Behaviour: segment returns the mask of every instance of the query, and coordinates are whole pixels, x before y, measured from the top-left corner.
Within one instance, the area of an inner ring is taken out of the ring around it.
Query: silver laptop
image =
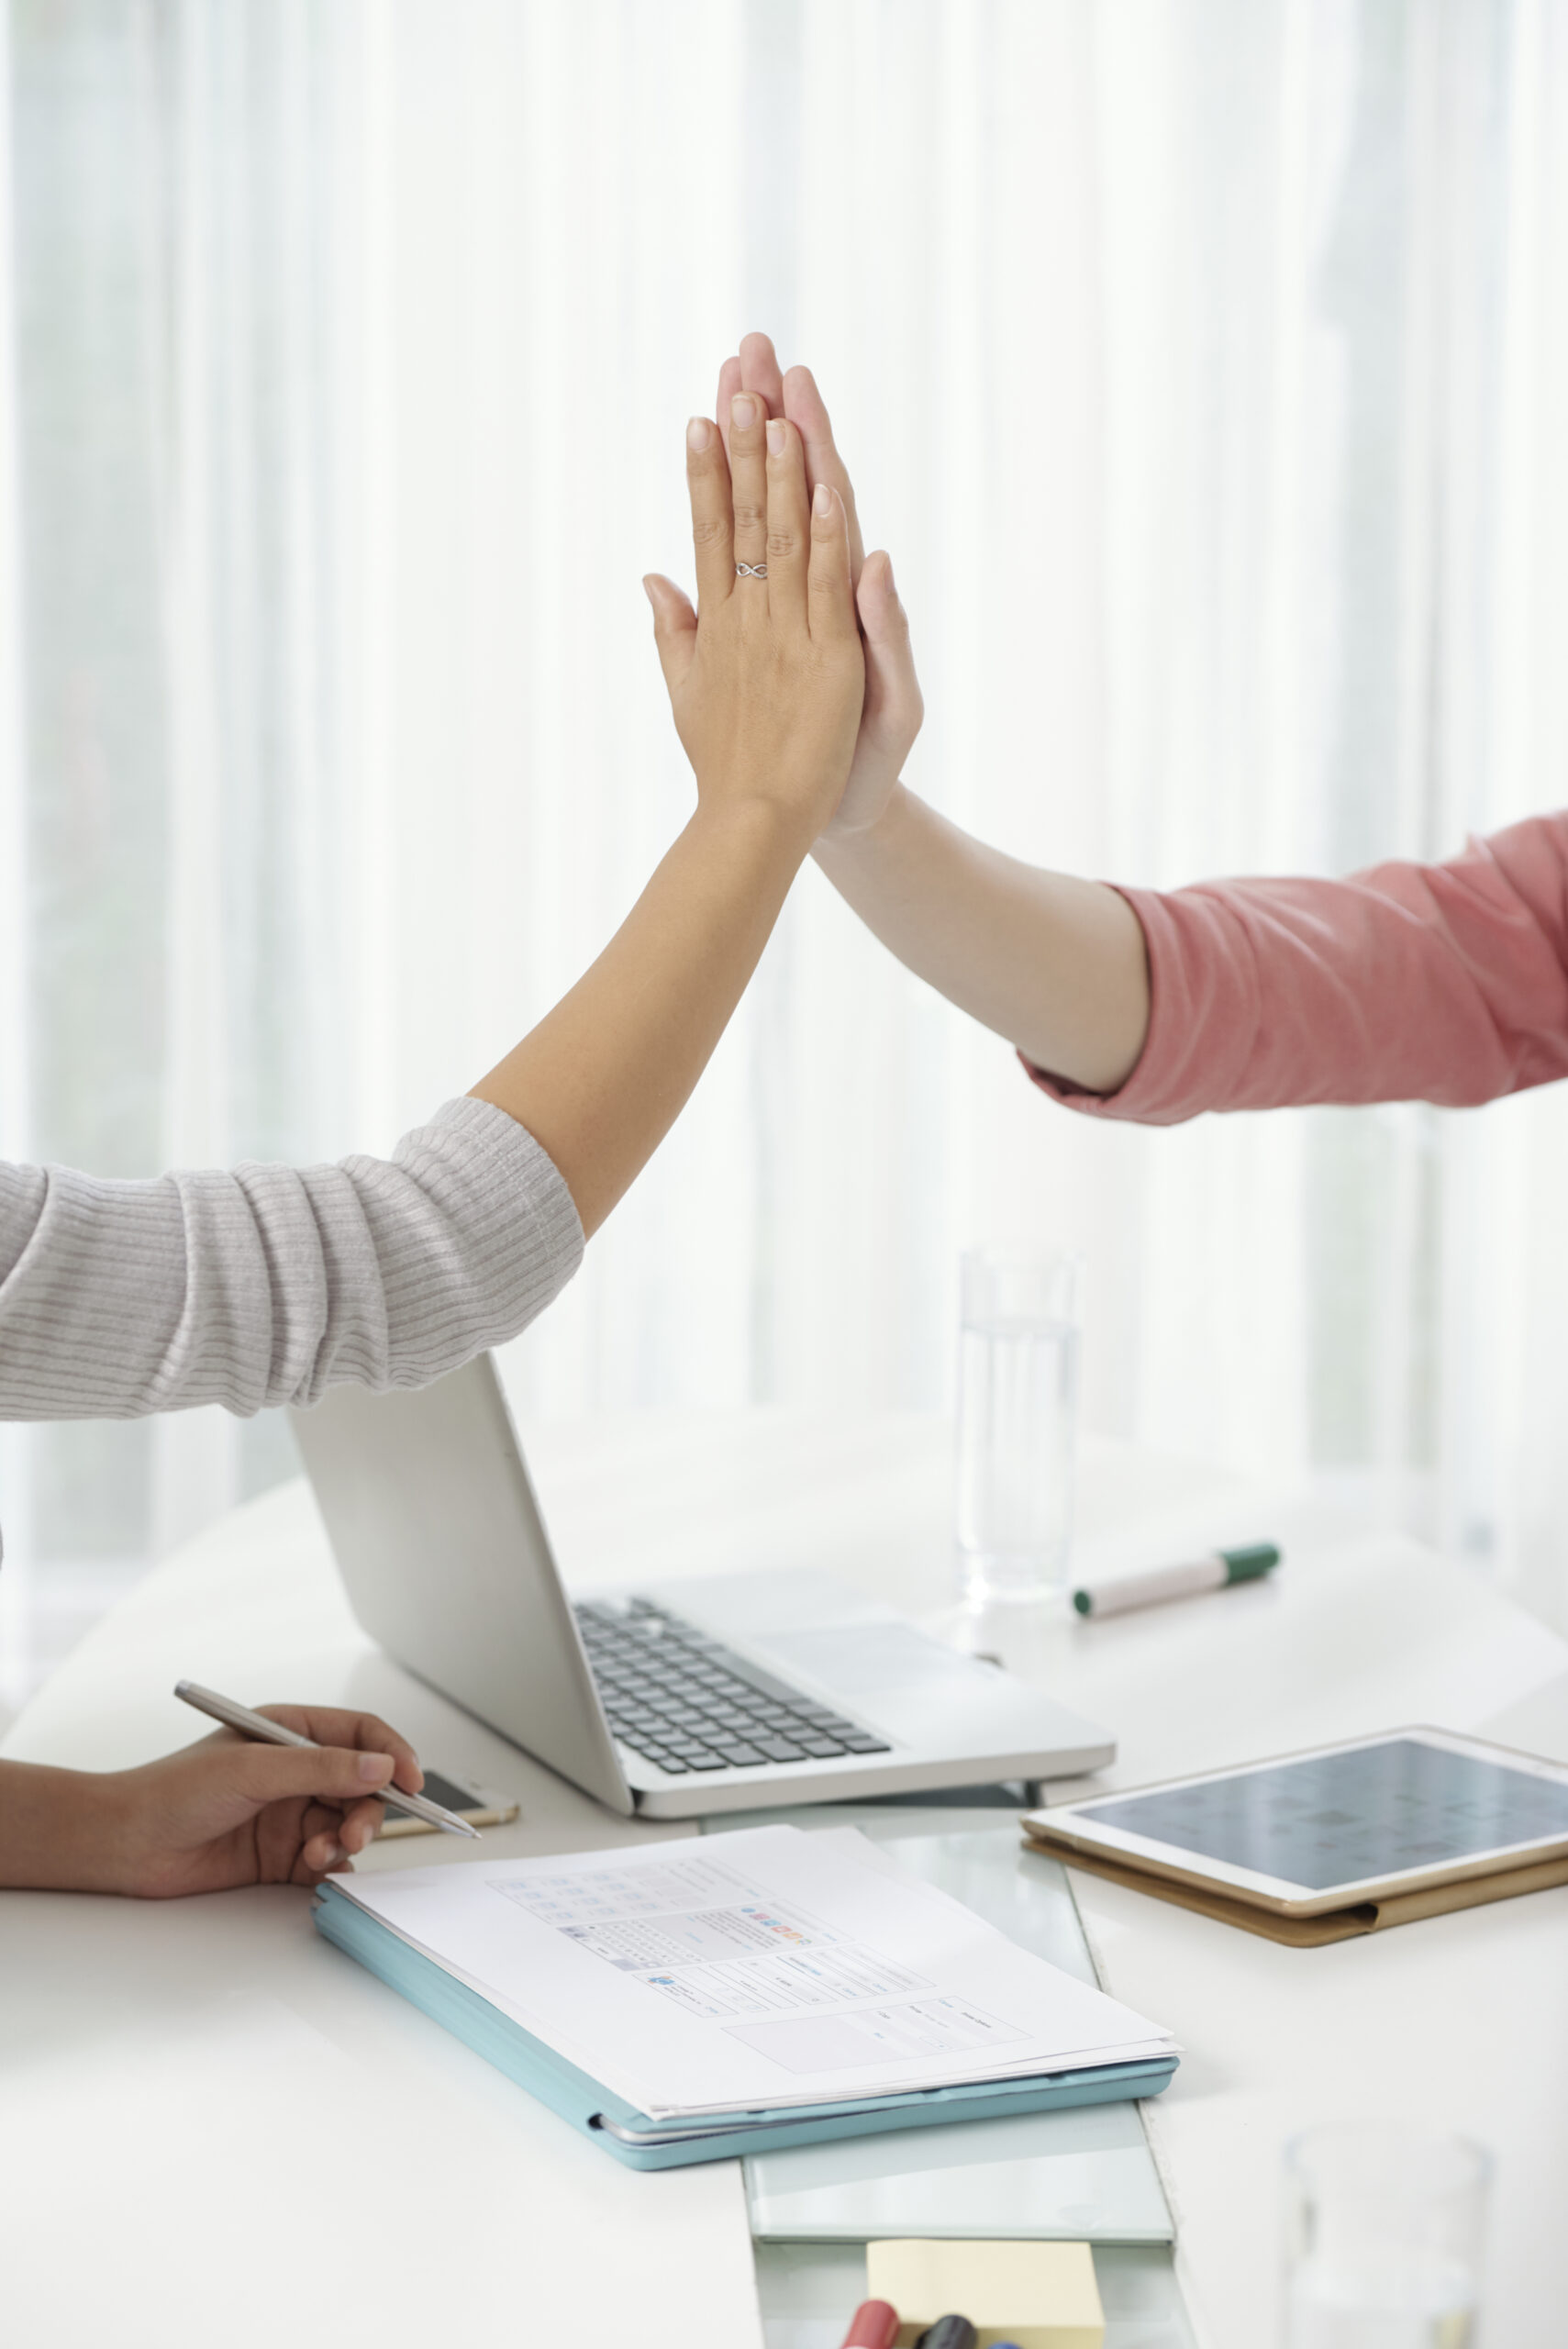
[[[659,1818],[1078,1774],[1106,1765],[1116,1751],[1109,1735],[994,1665],[959,1654],[893,1610],[808,1570],[706,1577],[568,1600],[493,1362],[486,1354],[422,1390],[375,1395],[346,1385],[291,1418],[350,1601],[361,1625],[406,1668],[613,1809]]]

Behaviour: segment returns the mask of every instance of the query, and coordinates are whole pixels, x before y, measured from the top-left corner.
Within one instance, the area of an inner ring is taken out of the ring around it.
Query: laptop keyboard
[[[612,1731],[616,1738],[671,1776],[889,1752],[888,1742],[784,1682],[667,1610],[639,1598],[620,1606],[585,1601],[573,1609]]]

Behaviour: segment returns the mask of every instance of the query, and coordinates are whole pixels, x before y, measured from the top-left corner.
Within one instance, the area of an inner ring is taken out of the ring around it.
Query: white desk
[[[739,2168],[726,2165],[651,2176],[625,2173],[312,1934],[301,1894],[269,1889],[165,1907],[38,1895],[0,1895],[0,2333],[21,2349],[169,2349],[373,2339],[384,2349],[437,2341],[762,2349]],[[1323,2113],[1415,2110],[1483,2137],[1501,2157],[1487,2335],[1494,2349],[1550,2349],[1568,2301],[1568,2234],[1558,2216],[1568,2177],[1568,1890],[1318,1953],[1288,1952],[1080,1876],[1076,1887],[1111,1990],[1172,2026],[1188,2051],[1173,2089],[1148,2110],[1181,2231],[1180,2265],[1198,2330],[1218,2349],[1265,2349],[1273,2337],[1276,2163],[1283,2137]],[[1183,1466],[1095,1449],[1084,1464],[1083,1559],[1093,1566],[1252,1533],[1282,1535],[1290,1561],[1273,1583],[1119,1620],[1004,1635],[1008,1659],[1118,1731],[1118,1783],[1410,1720],[1491,1729],[1568,1754],[1568,1646],[1475,1580],[1397,1540],[1348,1538],[1326,1518]],[[308,1496],[298,1485],[264,1497],[168,1561],[95,1631],[15,1724],[6,1753],[108,1767],[203,1733],[167,1691],[185,1673],[251,1699],[372,1702],[413,1734],[428,1762],[517,1789],[525,1818],[487,1841],[496,1857],[682,1831],[627,1828],[370,1652],[342,1604]],[[808,1560],[924,1612],[950,1592],[948,1442],[934,1422],[911,1417],[855,1425],[762,1416],[747,1420],[648,1421],[541,1432],[530,1451],[560,1549],[578,1583]],[[374,1865],[465,1857],[450,1841],[382,1846]]]

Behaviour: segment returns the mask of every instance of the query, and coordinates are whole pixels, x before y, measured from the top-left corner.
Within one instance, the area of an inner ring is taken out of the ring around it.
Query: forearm
[[[877,824],[860,833],[825,836],[814,852],[828,878],[882,941],[911,969],[963,1010],[1012,1042],[1031,1063],[1093,1093],[1111,1093],[1125,1081],[1139,1059],[1149,1024],[1150,987],[1143,933],[1130,906],[1109,886],[1044,871],[1005,856],[949,824],[900,784]]]
[[[0,1888],[112,1890],[113,1826],[109,1817],[111,1781],[103,1776],[0,1760]]]
[[[544,1148],[569,1187],[586,1235],[601,1224],[673,1124],[698,1079],[752,974],[808,844],[803,828],[759,800],[695,816],[666,855],[620,930],[575,986],[472,1092],[519,1120]]]

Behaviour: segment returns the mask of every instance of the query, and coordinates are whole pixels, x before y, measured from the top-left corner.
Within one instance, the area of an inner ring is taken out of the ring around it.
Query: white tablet
[[[1437,1729],[1416,1727],[1031,1813],[1029,1821],[1058,1842],[1290,1915],[1307,1916],[1568,1854],[1568,1766]]]

